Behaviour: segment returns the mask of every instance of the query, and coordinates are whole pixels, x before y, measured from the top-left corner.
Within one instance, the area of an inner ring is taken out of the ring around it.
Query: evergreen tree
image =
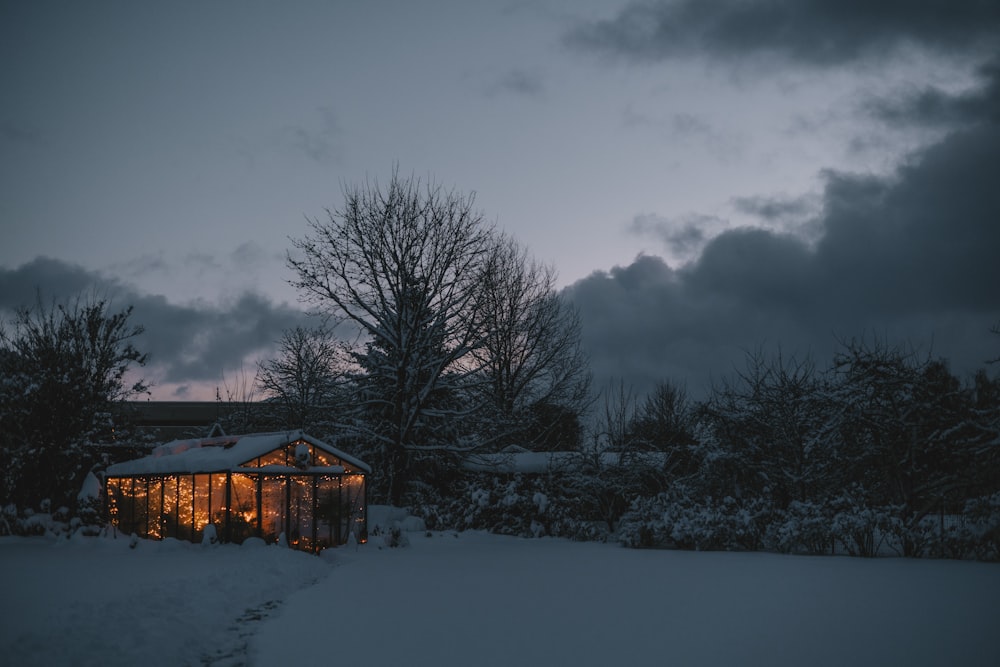
[[[147,357],[136,348],[133,341],[144,329],[129,322],[132,307],[113,313],[105,300],[85,302],[78,299],[71,304],[17,309],[12,328],[0,328],[0,449],[4,463],[0,485],[0,499],[26,507],[48,498],[55,506],[72,505],[84,477],[99,457],[100,445],[112,442],[116,436],[112,405],[147,390],[142,380],[129,384],[125,377],[134,366],[143,366]]]

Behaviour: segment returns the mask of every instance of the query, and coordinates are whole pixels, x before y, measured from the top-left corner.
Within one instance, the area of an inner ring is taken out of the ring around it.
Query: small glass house
[[[156,448],[149,456],[109,466],[105,472],[105,488],[110,521],[122,532],[154,539],[173,538],[201,542],[207,525],[212,524],[220,541],[238,543],[253,535],[274,544],[283,536],[291,547],[313,551],[347,542],[351,534],[359,543],[367,540],[366,473],[371,472],[368,464],[300,431],[175,440]]]

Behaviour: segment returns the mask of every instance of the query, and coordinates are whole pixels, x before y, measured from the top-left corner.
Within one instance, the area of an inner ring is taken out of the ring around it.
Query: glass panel
[[[364,507],[365,503],[365,479],[363,475],[347,475],[343,476],[342,499],[344,510],[341,539],[345,542],[349,534],[353,534],[358,543],[366,541],[367,537]]]
[[[194,488],[193,492],[194,496],[194,525],[195,533],[193,539],[197,542],[201,541],[202,537],[202,531],[209,521],[209,475],[205,474],[194,475]]]
[[[341,464],[340,460],[336,457],[317,448],[312,448],[314,465],[326,467],[342,465]]]
[[[234,473],[231,478],[231,495],[230,534],[229,538],[231,542],[239,543],[256,533],[257,521],[256,490],[257,476],[253,475]]]
[[[286,515],[287,505],[285,476],[262,476],[262,484],[261,503],[262,537],[269,543],[274,543],[282,533],[286,533]]]
[[[245,462],[241,463],[239,467],[249,468],[256,467],[260,467],[260,456]]]
[[[134,529],[130,527],[133,520],[132,515],[131,488],[132,478],[108,478],[107,483],[107,490],[110,521],[122,533],[130,534]]]
[[[177,535],[178,539],[187,540],[192,540],[193,503],[192,482],[192,476],[188,475],[182,475],[178,477],[178,522]]]
[[[143,478],[134,478],[132,488],[132,495],[134,499],[133,510],[133,521],[130,533],[134,533],[141,537],[147,537],[147,520],[148,516],[146,503],[147,499],[147,479]]]
[[[340,544],[340,519],[341,515],[339,477],[325,476],[319,478],[317,482],[316,510],[317,520],[316,548],[320,549]]]
[[[163,508],[162,513],[163,519],[162,526],[163,536],[176,538],[178,518],[177,509],[177,476],[168,476],[163,479]]]
[[[162,539],[163,535],[163,512],[161,492],[162,492],[162,477],[149,478],[148,489],[148,515],[149,519],[148,536],[155,539]]]
[[[227,525],[226,484],[226,473],[215,473],[210,475],[211,499],[210,516],[212,521],[215,525],[219,539],[224,541],[228,538],[225,533]]]
[[[314,461],[313,465],[318,466],[339,466],[344,468],[346,473],[360,473],[359,469],[345,462],[338,457],[314,447],[313,450]]]
[[[284,448],[280,448],[259,457],[261,466],[275,465],[280,466],[289,466],[288,457]]]

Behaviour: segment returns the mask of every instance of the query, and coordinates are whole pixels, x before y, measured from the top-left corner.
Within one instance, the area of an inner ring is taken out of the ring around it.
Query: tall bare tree
[[[512,239],[501,236],[494,247],[482,283],[482,313],[488,324],[482,347],[472,353],[486,380],[484,384],[490,403],[494,409],[491,414],[512,429],[512,437],[540,441],[521,443],[543,447],[567,416],[578,418],[588,402],[590,383],[588,361],[581,348],[579,316],[556,292],[554,269],[531,258],[527,250]]]
[[[399,504],[406,480],[410,452],[441,447],[431,425],[456,408],[436,400],[449,388],[459,389],[475,368],[462,363],[482,344],[484,321],[481,305],[481,278],[492,247],[493,229],[474,207],[474,199],[394,172],[387,186],[371,181],[345,189],[343,208],[328,212],[325,219],[309,219],[310,235],[292,242],[296,252],[287,259],[296,276],[291,283],[321,312],[336,322],[350,322],[362,332],[354,353],[366,379],[357,404],[369,417],[354,423],[360,435],[379,443],[389,502]]]
[[[341,346],[327,327],[307,328],[299,326],[284,332],[279,342],[278,357],[259,362],[255,382],[266,398],[280,406],[281,412],[280,418],[286,428],[310,429],[331,418],[330,412],[334,404],[338,381],[343,375],[343,357]]]

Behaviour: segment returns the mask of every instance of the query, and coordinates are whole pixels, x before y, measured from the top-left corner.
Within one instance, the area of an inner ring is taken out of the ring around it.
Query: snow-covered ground
[[[209,547],[171,540],[157,542],[140,540],[133,550],[127,537],[65,539],[4,537],[0,539],[0,665],[21,666],[133,666],[150,667],[211,664],[220,665],[245,665],[246,642],[261,617],[274,612],[277,603],[294,591],[328,576],[332,570],[328,560],[280,547],[226,545]]]
[[[322,559],[276,547],[204,547],[188,544],[141,542],[131,550],[127,540],[0,539],[0,663],[14,665],[322,665],[909,665],[1000,665],[1000,565],[946,561],[627,550],[613,545],[575,543],[547,538],[530,540],[475,533],[411,533],[406,549],[378,548],[380,537],[363,546],[337,549]]]

